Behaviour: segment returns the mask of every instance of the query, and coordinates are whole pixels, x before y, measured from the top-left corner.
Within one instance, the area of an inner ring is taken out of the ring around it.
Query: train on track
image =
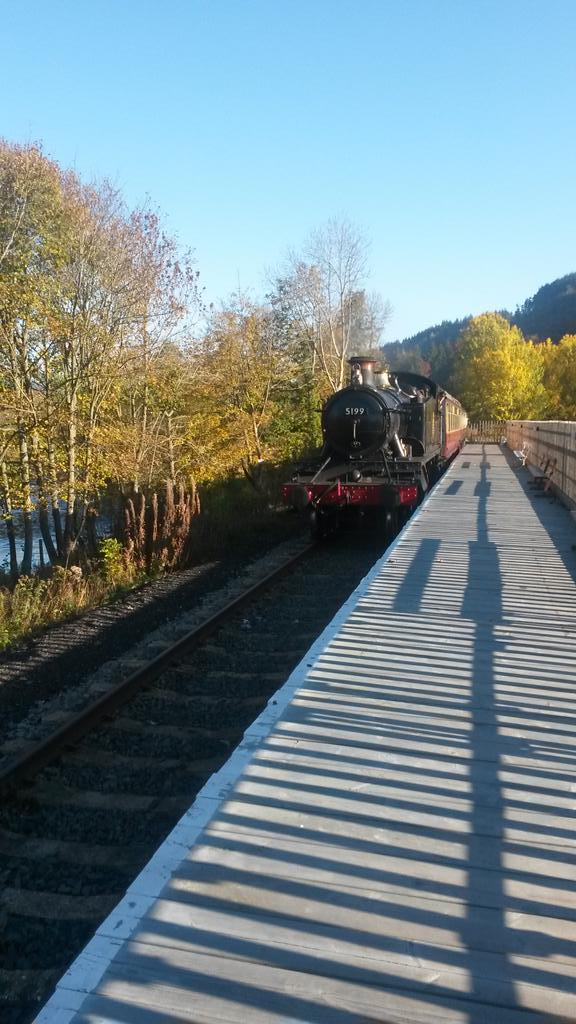
[[[355,356],[349,360],[351,371],[350,384],[331,396],[325,404],[322,413],[323,446],[318,455],[308,458],[297,467],[290,482],[283,486],[283,499],[286,504],[308,515],[313,535],[320,536],[332,531],[345,516],[380,516],[387,533],[393,534],[411,512],[448,463],[462,447],[468,420],[461,403],[430,379],[410,372],[385,370],[371,357]]]

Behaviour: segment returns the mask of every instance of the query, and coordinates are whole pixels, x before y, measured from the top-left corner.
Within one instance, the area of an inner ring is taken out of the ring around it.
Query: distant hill
[[[563,335],[576,333],[576,272],[565,276],[541,287],[533,297],[526,300],[516,311],[511,321],[521,328],[526,337],[542,341],[549,337],[556,343]]]
[[[564,334],[576,334],[576,273],[572,273],[543,286],[512,313],[504,310],[496,311],[520,328],[525,336],[537,341],[542,341],[549,337],[556,343]],[[442,322],[403,340],[386,344],[381,348],[382,356],[392,368],[410,370],[431,375],[447,387],[451,386],[455,347],[459,334],[470,320],[471,316],[462,319]]]

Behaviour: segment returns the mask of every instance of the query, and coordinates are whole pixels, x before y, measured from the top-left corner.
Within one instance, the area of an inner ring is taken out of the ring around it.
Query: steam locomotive
[[[379,515],[391,536],[411,512],[445,466],[463,445],[467,416],[459,402],[427,377],[408,372],[389,372],[369,357],[355,356],[349,362],[351,369],[350,385],[330,396],[322,411],[323,446],[321,452],[298,466],[290,482],[283,486],[283,499],[286,504],[309,515],[313,535],[320,536],[331,531],[345,515]]]

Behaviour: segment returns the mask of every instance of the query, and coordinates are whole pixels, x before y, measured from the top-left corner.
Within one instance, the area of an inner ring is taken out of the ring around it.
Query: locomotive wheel
[[[400,531],[403,528],[409,520],[414,511],[415,506],[401,506],[398,510],[398,527]]]
[[[334,523],[331,524],[331,518],[325,513],[315,508],[310,511],[309,521],[311,536],[312,540],[317,542],[325,540],[334,529]]]
[[[398,532],[398,514],[396,510],[386,510],[384,513],[384,534],[387,541],[392,541]]]

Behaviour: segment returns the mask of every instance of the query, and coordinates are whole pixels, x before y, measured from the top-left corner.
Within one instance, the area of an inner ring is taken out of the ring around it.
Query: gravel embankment
[[[252,540],[247,552],[168,575],[128,594],[116,602],[87,612],[76,619],[54,627],[14,649],[0,655],[0,765],[6,763],[22,746],[54,729],[60,716],[83,707],[87,698],[94,699],[103,689],[148,660],[246,588],[309,541],[295,520],[278,532],[289,538],[280,541],[274,536],[264,540],[258,549]]]

